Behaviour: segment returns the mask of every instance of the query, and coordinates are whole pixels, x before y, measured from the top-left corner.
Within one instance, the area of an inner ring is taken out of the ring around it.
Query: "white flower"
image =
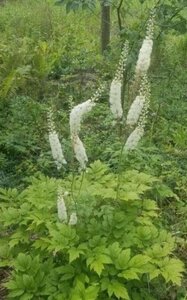
[[[138,143],[144,134],[144,130],[143,126],[137,126],[132,133],[131,133],[126,142],[124,148],[125,151],[133,150],[137,147]]]
[[[87,154],[86,156],[86,151],[82,142],[78,136],[79,135],[76,135],[72,136],[73,147],[76,159],[79,161],[81,169],[85,169],[86,168],[86,164],[88,161]]]
[[[66,192],[65,190],[64,195],[66,198],[69,194],[69,192],[67,191]]]
[[[121,53],[119,62],[115,75],[114,80],[118,81],[122,81],[123,78],[123,74],[125,70],[126,66],[127,59],[129,50],[129,43],[127,40],[124,45]]]
[[[61,144],[59,140],[58,135],[55,130],[49,132],[49,141],[51,148],[53,158],[56,164],[58,170],[61,169],[62,165],[67,163],[64,157]]]
[[[62,190],[59,187],[58,191],[57,206],[58,213],[58,217],[59,221],[63,222],[64,220],[66,223],[67,219],[67,213],[66,206],[64,201],[63,194]]]
[[[111,111],[116,119],[121,119],[123,114],[123,111],[121,103],[121,89],[122,85],[121,82],[114,79],[111,84],[110,89],[110,98],[109,96],[110,107]]]
[[[70,225],[76,225],[77,223],[77,219],[78,221],[76,212],[73,212],[70,217],[69,224]]]
[[[150,38],[151,40],[153,37],[154,32],[155,16],[155,12],[156,12],[154,8],[151,12],[150,17],[147,24],[147,29],[146,36]]]
[[[95,105],[95,104],[92,100],[88,100],[84,102],[75,106],[71,111],[70,116],[70,129],[71,135],[78,135],[78,132],[79,134],[82,119],[86,113],[90,112],[91,110]]]
[[[153,45],[153,40],[148,37],[146,37],[143,42],[141,49],[140,49],[137,63],[136,68],[136,74],[143,74],[147,72],[149,68],[151,60],[151,56]]]
[[[137,96],[133,102],[128,112],[127,117],[126,124],[130,126],[132,126],[136,124],[137,124],[138,121],[141,114],[142,110],[144,106],[145,100],[146,100],[144,96]]]

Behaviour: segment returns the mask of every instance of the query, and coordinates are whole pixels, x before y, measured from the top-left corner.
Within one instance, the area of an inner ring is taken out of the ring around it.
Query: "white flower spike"
[[[137,63],[136,68],[136,74],[144,74],[148,71],[150,64],[151,60],[151,56],[153,45],[153,40],[148,37],[146,37],[143,42],[141,49],[140,49]]]
[[[128,54],[129,46],[128,42],[126,42],[122,50],[119,62],[118,67],[115,74],[114,78],[112,81],[110,88],[109,100],[110,106],[111,111],[114,117],[114,118],[118,120],[122,118],[123,114],[123,110],[121,100],[121,93],[122,85],[123,73],[125,69],[126,65],[127,58]]]
[[[91,111],[95,104],[91,99],[88,100],[82,103],[77,105],[71,110],[70,117],[70,129],[71,135],[78,135],[80,131],[81,124],[82,118],[83,120],[84,115]]]
[[[62,165],[67,163],[64,157],[64,156],[61,143],[60,143],[58,135],[55,129],[55,127],[52,118],[52,113],[50,110],[48,114],[48,118],[49,136],[49,141],[51,149],[53,159],[54,159],[56,165],[58,170],[60,170],[62,166]]]
[[[123,111],[121,101],[121,91],[122,85],[120,81],[117,81],[114,79],[111,84],[110,89],[110,95],[109,99],[111,112],[113,113],[115,119],[121,119],[123,114]]]
[[[81,126],[81,121],[82,123],[83,118],[87,113],[91,111],[92,108],[96,105],[96,101],[98,100],[101,95],[101,94],[105,88],[105,84],[100,86],[92,97],[88,100],[82,103],[77,105],[71,110],[70,117],[70,129],[72,142],[75,155],[76,159],[79,161],[81,170],[86,168],[86,164],[88,161],[87,154],[86,156],[86,151],[82,142],[79,137],[79,134]]]
[[[136,125],[142,112],[144,106],[145,100],[146,100],[144,96],[137,96],[133,102],[128,112],[127,117],[126,123],[128,126],[132,126]]]
[[[76,225],[78,220],[77,217],[77,216],[76,212],[73,212],[70,217],[69,224],[71,226]]]
[[[58,217],[59,221],[63,222],[67,222],[68,217],[67,216],[67,211],[65,203],[63,196],[63,193],[61,188],[59,188],[58,191],[57,205]]]
[[[151,61],[151,57],[153,46],[153,41],[154,23],[154,17],[155,19],[154,11],[153,11],[147,25],[147,31],[145,39],[144,39],[140,50],[136,67],[136,74],[139,75],[145,75],[148,70],[150,66]]]
[[[139,126],[135,128],[135,130],[131,133],[126,142],[124,147],[124,151],[127,151],[134,150],[137,146],[141,138],[143,137],[144,133],[144,128],[140,126]]]
[[[86,164],[88,161],[88,160],[87,156],[86,151],[82,142],[78,136],[79,135],[76,135],[72,136],[73,149],[74,149],[75,156],[78,161],[80,165],[81,170],[87,169],[86,168]]]

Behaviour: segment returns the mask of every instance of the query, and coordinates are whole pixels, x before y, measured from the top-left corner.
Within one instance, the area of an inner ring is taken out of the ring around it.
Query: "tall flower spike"
[[[49,110],[48,114],[48,118],[49,136],[49,141],[51,149],[52,155],[58,170],[60,170],[62,166],[62,165],[67,163],[64,157],[62,149],[62,146],[59,140],[57,132],[56,132],[54,124],[52,115],[52,111],[50,110]]]
[[[81,124],[82,118],[83,120],[84,115],[91,111],[91,110],[95,105],[95,103],[90,99],[82,103],[77,105],[71,110],[70,117],[70,129],[71,135],[78,135],[80,131]]]
[[[97,90],[93,96],[88,100],[84,102],[73,107],[73,108],[70,113],[70,129],[71,135],[78,135],[80,131],[81,125],[81,123],[85,115],[92,110],[92,109],[96,104],[96,102],[99,98],[105,87],[105,85],[101,85]]]
[[[140,91],[140,96],[138,97],[144,99],[144,102],[143,107],[139,116],[139,119],[137,127],[134,130],[130,135],[127,140],[124,147],[124,151],[134,150],[137,146],[144,134],[144,130],[146,122],[150,99],[150,89],[148,80],[146,75],[145,74],[142,80]]]
[[[110,95],[109,99],[111,112],[112,112],[115,119],[121,119],[123,115],[123,111],[121,101],[121,90],[122,86],[121,81],[118,81],[114,79],[111,84],[110,89]]]
[[[140,116],[138,124],[139,126],[144,127],[147,120],[147,116],[150,102],[150,85],[148,80],[147,75],[144,75],[142,79],[140,90],[140,96],[145,98],[144,106],[140,115]]]
[[[95,105],[101,94],[105,88],[105,85],[101,85],[90,99],[80,104],[75,106],[71,111],[70,116],[70,127],[71,137],[76,159],[79,161],[81,169],[85,169],[86,168],[86,164],[88,160],[84,146],[78,135],[80,131],[81,125],[83,118],[87,113],[91,111],[91,110]]]
[[[122,83],[123,73],[126,66],[127,57],[129,48],[129,45],[127,41],[124,45],[123,50],[122,50],[119,62],[118,67],[115,74],[114,79],[113,79],[110,87],[110,91],[109,100],[111,112],[113,113],[115,119],[121,119],[123,114],[123,110],[121,100],[121,93]]]
[[[78,135],[73,135],[75,136],[72,136],[73,149],[74,149],[75,156],[78,161],[80,165],[81,170],[82,170],[86,169],[86,165],[88,161],[88,159],[85,148],[83,144]]]
[[[67,222],[68,217],[67,216],[67,211],[63,196],[63,192],[61,188],[59,186],[58,191],[57,205],[58,217],[59,221],[63,222]]]
[[[137,147],[138,143],[143,136],[144,134],[144,128],[140,126],[137,126],[134,130],[130,135],[127,140],[124,147],[124,151],[134,150]]]
[[[128,112],[127,117],[126,123],[128,126],[132,126],[136,125],[139,119],[143,117],[145,120],[145,115],[147,112],[149,106],[150,90],[148,81],[146,75],[144,75],[141,81],[140,89],[139,94],[135,99],[132,104]]]
[[[148,22],[147,29],[147,31],[145,39],[143,41],[139,54],[136,66],[136,75],[143,75],[148,71],[151,61],[151,57],[153,45],[153,39],[154,21],[154,15],[152,15]]]
[[[77,220],[78,221],[76,212],[73,212],[70,216],[69,225],[71,225],[72,226],[77,224]]]
[[[124,44],[120,57],[118,65],[114,78],[114,80],[118,81],[122,81],[123,78],[123,74],[126,68],[127,59],[129,50],[129,43],[127,40]]]
[[[143,96],[137,96],[133,102],[128,112],[127,117],[126,124],[129,126],[134,126],[138,121],[144,106],[145,101],[145,97]]]

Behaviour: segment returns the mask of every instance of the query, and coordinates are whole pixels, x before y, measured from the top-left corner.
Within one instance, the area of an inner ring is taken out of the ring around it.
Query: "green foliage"
[[[167,282],[177,285],[181,285],[181,276],[184,269],[182,262],[172,256],[175,248],[175,241],[171,234],[163,229],[158,218],[159,209],[155,201],[149,198],[150,193],[157,181],[154,177],[134,170],[120,173],[120,185],[116,174],[110,171],[106,165],[96,160],[90,167],[86,173],[75,177],[72,183],[72,176],[63,180],[57,180],[44,177],[34,179],[31,185],[21,193],[15,190],[1,190],[0,197],[2,203],[1,210],[1,219],[0,223],[2,235],[1,240],[1,266],[11,266],[13,270],[9,281],[5,284],[9,291],[8,299],[35,299],[39,297],[45,299],[137,299],[132,295],[136,289],[143,299],[147,299],[148,295],[154,299],[154,281],[157,277],[162,285],[161,277]],[[59,184],[64,191],[71,191],[65,199],[69,215],[75,208],[75,202],[79,222],[74,226],[58,222],[56,208],[56,192]],[[147,282],[152,288],[152,293],[147,290]]]

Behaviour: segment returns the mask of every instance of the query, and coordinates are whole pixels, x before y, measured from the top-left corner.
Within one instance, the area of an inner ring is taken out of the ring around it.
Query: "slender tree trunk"
[[[106,6],[105,3],[105,1],[102,1],[101,4],[101,49],[102,53],[108,48],[110,41],[110,6]]]

